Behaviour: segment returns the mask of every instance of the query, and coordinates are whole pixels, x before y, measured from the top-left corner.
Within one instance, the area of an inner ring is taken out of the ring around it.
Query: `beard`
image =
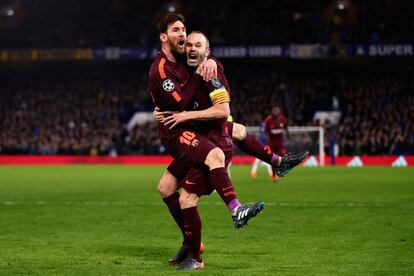
[[[174,56],[178,64],[179,63],[185,63],[186,61],[186,57],[185,50],[181,52],[180,51],[177,46],[177,44],[175,44],[170,41],[169,40],[169,44],[171,51],[171,52]]]
[[[169,41],[169,45],[172,53],[176,56],[180,55],[184,55],[185,54],[185,50],[184,49],[182,50],[179,49],[177,44],[172,43],[174,42]]]

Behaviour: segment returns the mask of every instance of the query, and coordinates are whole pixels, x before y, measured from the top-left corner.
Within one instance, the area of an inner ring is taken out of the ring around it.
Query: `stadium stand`
[[[409,2],[389,0],[370,1],[290,0],[274,1],[268,0],[252,2],[247,5],[240,5],[235,1],[141,1],[119,0],[83,1],[27,0],[15,1],[9,0],[0,2],[0,49],[9,51],[0,53],[0,84],[1,88],[0,109],[0,154],[79,154],[96,155],[119,154],[163,154],[164,150],[157,136],[156,126],[152,121],[136,125],[128,131],[126,125],[135,111],[152,111],[152,106],[147,91],[147,78],[150,56],[134,61],[35,62],[27,64],[10,62],[14,60],[27,60],[25,55],[38,56],[31,51],[14,54],[12,50],[32,48],[51,48],[70,49],[92,47],[142,47],[150,50],[158,44],[156,23],[164,12],[177,10],[186,15],[188,30],[203,30],[210,39],[213,47],[220,45],[277,45],[308,44],[336,45],[358,43],[368,45],[392,43],[414,43],[414,19],[407,10],[411,7]],[[413,97],[410,93],[413,89],[412,57],[402,58],[390,57],[396,53],[391,51],[387,60],[355,58],[347,60],[302,61],[280,58],[259,59],[255,58],[223,59],[232,90],[232,113],[235,120],[249,126],[258,125],[273,103],[284,104],[290,125],[318,125],[313,117],[316,111],[338,109],[343,113],[338,126],[326,125],[329,135],[337,140],[340,154],[353,155],[414,154]],[[412,45],[399,47],[408,55],[412,55]],[[90,51],[87,56],[92,60],[95,52]],[[229,13],[235,6],[240,11]]]
[[[75,0],[66,1],[42,0],[24,0],[20,1],[4,1],[0,6],[2,19],[0,25],[0,48],[48,48],[52,47],[63,48],[116,46],[125,47],[147,47],[157,45],[156,23],[165,10],[180,10],[187,18],[187,24],[190,30],[203,30],[210,37],[213,44],[222,45],[252,44],[257,45],[269,44],[312,43],[412,43],[414,39],[413,29],[414,20],[410,13],[404,12],[411,9],[409,1],[380,0],[376,1],[334,1],[320,0],[316,1],[294,0],[273,1],[269,0],[252,2],[247,5],[241,5],[236,1],[175,1],[169,2],[158,0],[154,1],[102,0],[98,2]],[[237,6],[238,12],[229,12]]]
[[[2,91],[0,102],[0,154],[89,154],[93,155],[122,154],[160,154],[164,152],[157,135],[156,125],[151,122],[135,126],[129,133],[125,126],[135,111],[151,111],[153,107],[147,92],[147,64],[141,62],[119,63],[83,63],[69,64],[64,62],[53,64],[35,64],[30,66],[16,65],[12,68],[2,68],[0,80]],[[341,154],[349,155],[360,154],[374,155],[391,154],[413,154],[414,144],[414,96],[410,93],[414,88],[411,81],[414,76],[412,67],[385,63],[381,66],[374,64],[336,65],[322,66],[315,62],[263,65],[263,61],[249,62],[249,67],[237,60],[224,60],[232,91],[232,113],[236,121],[252,126],[258,125],[274,103],[284,104],[290,125],[314,125],[319,123],[312,118],[316,110],[333,110],[332,102],[333,96],[339,99],[339,108],[343,113],[342,120],[335,130]]]

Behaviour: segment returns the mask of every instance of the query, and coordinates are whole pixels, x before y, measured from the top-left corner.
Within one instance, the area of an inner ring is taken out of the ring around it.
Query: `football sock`
[[[252,135],[248,133],[247,133],[246,137],[241,141],[238,142],[237,145],[241,150],[249,155],[256,157],[274,166],[278,166],[280,163],[280,159],[278,155],[273,153],[269,148],[261,143]]]
[[[203,262],[200,256],[201,232],[201,220],[199,215],[197,206],[188,208],[181,210],[183,216],[184,224],[185,243],[189,245],[189,255],[195,259],[199,262]]]
[[[240,204],[238,200],[237,201],[237,196],[233,186],[228,175],[227,169],[223,167],[221,168],[216,168],[212,170],[210,170],[210,178],[213,186],[224,202],[227,206],[230,211],[231,211]]]
[[[184,219],[183,218],[182,211],[180,207],[179,200],[180,195],[177,191],[171,195],[164,198],[163,199],[163,200],[168,207],[169,210],[171,215],[180,229],[183,235],[185,241],[184,227],[183,224]]]

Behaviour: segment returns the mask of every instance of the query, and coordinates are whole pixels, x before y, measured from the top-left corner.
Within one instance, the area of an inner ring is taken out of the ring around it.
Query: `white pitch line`
[[[60,206],[62,205],[71,206],[124,206],[128,205],[133,206],[146,206],[150,205],[154,206],[165,205],[160,201],[147,201],[149,202],[141,201],[142,202],[136,201],[68,201],[58,202],[50,201],[52,202],[42,201],[16,201],[8,200],[6,201],[0,201],[0,205],[7,206],[14,206],[18,205],[31,206]],[[340,203],[318,202],[300,203],[302,202],[265,202],[265,206],[286,207],[309,207],[313,208],[324,207],[340,207],[353,208],[376,207],[397,207],[414,208],[414,203],[404,203],[400,204],[392,203],[379,202],[373,203]],[[211,206],[218,206],[225,204],[222,202],[200,202],[200,205]]]

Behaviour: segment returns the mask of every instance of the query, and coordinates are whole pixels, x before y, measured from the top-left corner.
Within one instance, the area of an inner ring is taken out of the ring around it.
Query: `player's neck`
[[[167,44],[163,44],[162,46],[162,50],[163,52],[166,56],[168,60],[172,62],[176,62],[176,58],[174,54],[173,54],[169,45]]]

